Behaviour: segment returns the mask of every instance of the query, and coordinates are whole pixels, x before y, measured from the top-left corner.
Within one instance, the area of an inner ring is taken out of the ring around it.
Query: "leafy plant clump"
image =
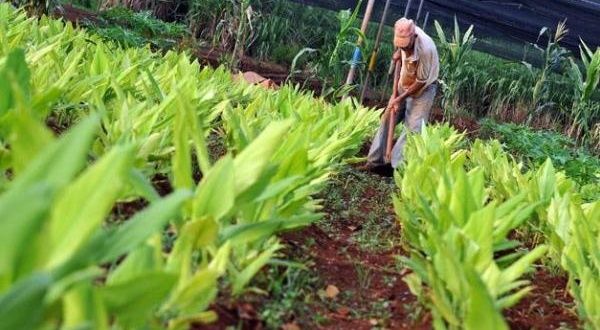
[[[569,277],[569,289],[577,304],[580,317],[589,329],[598,328],[597,300],[599,265],[596,257],[600,235],[597,221],[600,210],[600,198],[586,204],[576,184],[561,171],[556,171],[550,160],[546,160],[542,165],[532,164],[530,169],[525,170],[507,154],[497,140],[487,141],[478,140],[467,148],[460,147],[463,136],[446,126],[426,127],[420,134],[410,137],[406,150],[407,161],[394,177],[400,192],[394,198],[394,204],[410,255],[403,262],[414,272],[404,278],[410,289],[432,312],[434,329],[476,329],[483,328],[508,329],[500,310],[514,305],[532,289],[524,274],[533,269],[539,259],[547,259],[551,264],[561,267]],[[511,234],[523,230],[537,232],[539,239],[523,246],[523,237]]]
[[[526,126],[514,124],[500,124],[490,120],[483,120],[482,133],[485,137],[495,138],[501,141],[508,152],[515,156],[527,166],[531,167],[542,164],[547,158],[551,159],[553,164],[557,169],[564,170],[568,176],[575,180],[579,184],[584,185],[592,183],[600,184],[600,159],[585,149],[576,145],[575,142],[568,137],[555,132],[545,131],[536,131]]]
[[[132,10],[120,7],[116,7],[100,13],[100,19],[98,23],[88,22],[84,24],[91,30],[107,40],[113,40],[126,47],[142,47],[149,44],[155,47],[170,49],[175,46],[179,40],[187,34],[187,28],[181,24],[167,22],[154,18],[150,12],[133,12]]]

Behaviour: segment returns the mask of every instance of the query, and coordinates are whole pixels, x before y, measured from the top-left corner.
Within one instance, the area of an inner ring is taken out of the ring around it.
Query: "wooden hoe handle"
[[[388,128],[386,144],[385,160],[388,162],[391,162],[391,154],[393,145],[394,131],[396,124],[395,116],[398,106],[391,106],[389,104],[386,110],[386,114],[388,121]],[[399,73],[400,65],[398,65],[398,61],[395,61],[394,71],[393,86],[391,100],[397,99],[398,94],[398,87]],[[395,110],[391,108],[396,108]]]

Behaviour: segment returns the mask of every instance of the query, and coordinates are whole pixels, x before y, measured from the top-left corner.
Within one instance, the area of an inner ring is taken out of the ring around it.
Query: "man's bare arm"
[[[423,88],[426,84],[425,82],[415,81],[412,85],[399,96],[396,97],[392,102],[395,104],[399,104],[400,102],[408,97],[413,95]]]

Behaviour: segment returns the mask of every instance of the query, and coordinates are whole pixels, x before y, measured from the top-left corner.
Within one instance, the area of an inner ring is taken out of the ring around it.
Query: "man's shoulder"
[[[437,48],[435,43],[431,37],[424,31],[421,28],[417,27],[417,33],[420,45],[420,48],[421,52],[433,52],[437,53]]]

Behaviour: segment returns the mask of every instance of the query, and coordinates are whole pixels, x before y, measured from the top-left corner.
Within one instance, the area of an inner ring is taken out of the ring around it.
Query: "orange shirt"
[[[414,53],[412,56],[408,57],[403,56],[401,60],[402,60],[402,65],[400,75],[399,84],[399,88],[405,90],[409,88],[413,84],[417,81],[417,70],[419,63],[419,59],[414,56]]]

